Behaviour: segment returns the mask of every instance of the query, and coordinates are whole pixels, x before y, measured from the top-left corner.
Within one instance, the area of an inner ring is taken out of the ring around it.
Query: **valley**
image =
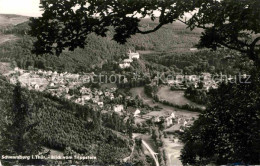
[[[180,156],[183,145],[179,138],[192,125],[202,111],[206,109],[204,105],[195,103],[186,97],[187,88],[192,88],[206,94],[209,90],[218,88],[217,83],[212,79],[212,75],[221,73],[232,74],[237,72],[229,66],[236,66],[239,62],[233,59],[226,61],[227,54],[233,54],[228,50],[222,50],[214,53],[207,49],[199,50],[194,48],[200,37],[201,29],[196,29],[192,32],[179,22],[168,25],[156,32],[148,35],[136,35],[129,39],[125,45],[121,45],[111,40],[111,34],[104,39],[91,33],[88,37],[88,42],[84,49],[77,48],[74,52],[64,51],[60,56],[50,55],[35,56],[32,52],[34,39],[27,34],[29,28],[27,18],[15,16],[0,16],[0,62],[1,79],[4,83],[1,86],[0,92],[5,95],[0,98],[0,105],[6,105],[1,117],[10,111],[14,89],[21,86],[23,94],[31,106],[34,113],[31,120],[38,123],[36,130],[43,138],[43,147],[52,153],[65,154],[84,154],[96,156],[98,163],[141,163],[146,166],[154,165],[166,166],[181,165]],[[162,73],[175,79],[179,75],[190,78],[194,76],[210,76],[209,80],[205,80],[200,86],[195,82],[184,83],[177,80],[165,82],[156,81],[157,73]],[[141,24],[148,24],[151,28],[157,24],[144,19]],[[106,80],[112,76],[116,81]],[[150,85],[150,92],[144,90]],[[87,161],[90,165],[94,161]],[[201,96],[191,96],[195,98]]]

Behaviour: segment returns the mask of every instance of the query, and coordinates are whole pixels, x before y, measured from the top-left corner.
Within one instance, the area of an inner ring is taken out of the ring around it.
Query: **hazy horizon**
[[[40,5],[40,0],[0,0],[0,14],[13,14],[32,17],[37,17],[41,16],[42,12],[39,7]]]

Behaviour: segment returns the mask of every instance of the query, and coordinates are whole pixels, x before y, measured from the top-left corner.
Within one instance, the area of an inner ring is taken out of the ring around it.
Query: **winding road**
[[[150,147],[144,140],[142,140],[142,144],[146,147],[152,156],[156,164],[156,166],[159,166],[159,162],[157,156],[155,156],[159,153],[155,153]]]
[[[157,156],[155,156],[159,153],[155,153],[150,147],[143,139],[142,142],[142,143],[147,149],[152,156],[156,164],[156,166],[159,166],[159,162]],[[132,151],[130,155],[130,156],[127,157],[122,160],[125,162],[127,162],[131,157],[133,153],[135,146],[135,142],[132,148]],[[133,133],[132,139],[135,140],[133,139],[140,135],[141,134]]]

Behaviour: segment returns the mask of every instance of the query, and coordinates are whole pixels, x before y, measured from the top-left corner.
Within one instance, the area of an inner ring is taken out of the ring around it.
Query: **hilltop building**
[[[128,55],[129,59],[139,59],[140,58],[140,54],[137,52],[133,52],[130,50],[129,49]]]
[[[140,58],[140,54],[137,52],[133,52],[130,50],[129,49],[128,55],[128,59],[124,59],[122,63],[119,64],[119,67],[123,69],[126,68],[130,67],[132,62],[133,62],[133,59],[139,59]]]

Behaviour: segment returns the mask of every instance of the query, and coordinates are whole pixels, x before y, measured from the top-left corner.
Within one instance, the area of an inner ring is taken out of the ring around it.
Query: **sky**
[[[41,11],[39,7],[40,3],[40,0],[0,0],[0,14],[14,14],[28,16],[37,17],[41,16],[42,11]],[[187,16],[186,13],[185,15]]]
[[[39,6],[40,0],[0,0],[0,13],[3,14],[15,14],[27,16],[31,16],[36,17],[41,16],[42,11],[41,13]]]

